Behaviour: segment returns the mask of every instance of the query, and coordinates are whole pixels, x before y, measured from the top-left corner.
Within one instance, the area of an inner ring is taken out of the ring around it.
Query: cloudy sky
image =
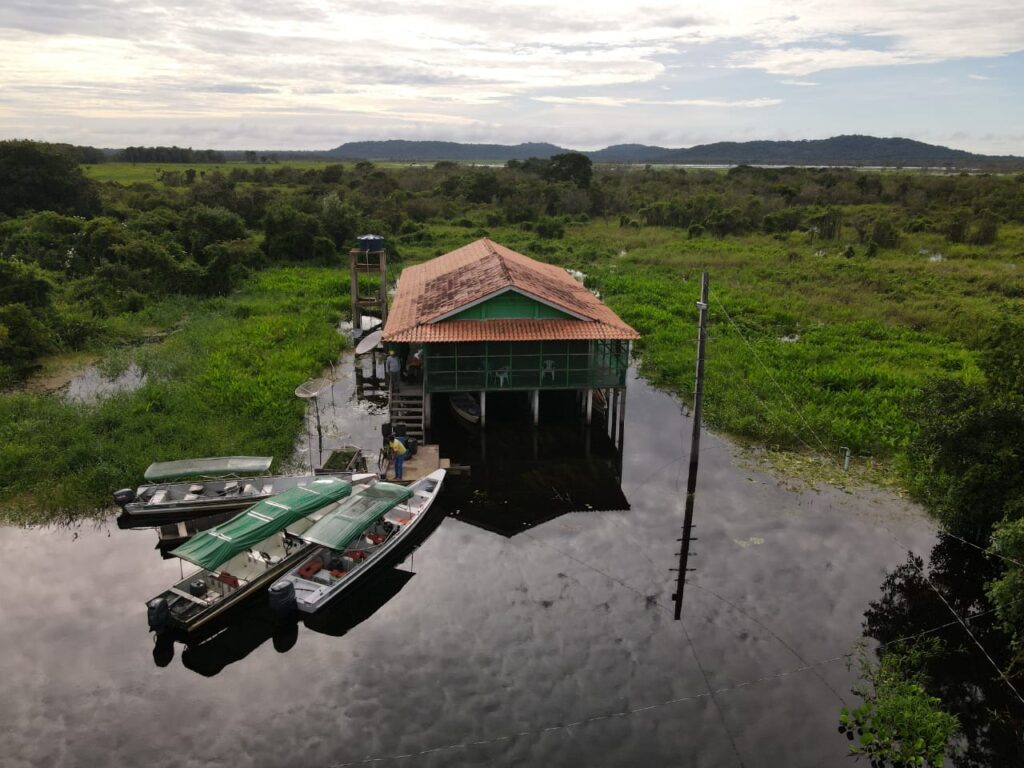
[[[454,2],[416,0],[351,3],[338,0],[1,0],[0,5],[0,137],[38,138],[113,147],[131,144],[170,144],[233,149],[326,149],[351,140],[396,138],[508,143],[543,140],[579,149],[634,142],[676,147],[721,140],[821,138],[846,133],[909,137],[980,152],[1024,154],[1024,4],[1019,0],[795,0],[719,0],[715,2],[578,0]]]

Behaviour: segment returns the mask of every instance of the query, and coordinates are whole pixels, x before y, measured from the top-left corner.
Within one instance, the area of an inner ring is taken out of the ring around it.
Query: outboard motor
[[[151,599],[147,604],[147,617],[150,630],[159,634],[163,632],[166,628],[170,617],[169,607],[166,599],[162,597]]]
[[[270,610],[277,619],[283,619],[289,617],[297,610],[297,606],[294,583],[289,580],[281,580],[276,582],[270,587],[268,593]]]
[[[136,494],[134,490],[130,488],[124,488],[118,490],[113,493],[113,498],[116,504],[123,509],[128,504],[132,502],[136,499]]]

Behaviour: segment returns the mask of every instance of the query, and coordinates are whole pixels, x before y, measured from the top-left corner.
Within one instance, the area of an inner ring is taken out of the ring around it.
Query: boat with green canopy
[[[360,493],[343,501],[299,536],[314,549],[309,552],[270,588],[270,606],[280,615],[296,610],[312,614],[347,590],[382,563],[425,517],[440,491],[446,470],[440,469],[407,486],[376,481]]]
[[[159,633],[174,631],[187,634],[195,632],[232,607],[271,582],[305,557],[314,546],[299,537],[335,508],[340,501],[370,486],[354,485],[337,477],[321,475],[306,485],[291,488],[271,498],[261,501],[224,523],[198,534],[169,554],[200,567],[147,603],[150,629]]]
[[[144,473],[144,479],[151,483],[163,483],[192,478],[209,478],[255,476],[267,472],[273,461],[273,457],[233,456],[178,460],[152,463]]]

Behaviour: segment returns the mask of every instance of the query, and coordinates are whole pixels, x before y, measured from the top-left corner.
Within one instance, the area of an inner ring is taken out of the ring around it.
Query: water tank
[[[357,240],[359,245],[359,249],[365,252],[374,252],[384,250],[384,240],[383,236],[374,234],[367,234],[358,237]]]

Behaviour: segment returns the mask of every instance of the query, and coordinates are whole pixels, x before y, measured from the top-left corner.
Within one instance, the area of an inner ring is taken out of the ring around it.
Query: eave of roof
[[[422,343],[495,341],[595,340],[633,340],[639,338],[639,334],[632,329],[594,321],[583,321],[564,319],[494,319],[490,320],[456,320],[433,324],[421,324],[383,337],[387,342]]]
[[[385,341],[424,341],[579,339],[636,339],[638,334],[562,268],[531,259],[486,238],[483,238],[425,263],[404,269],[382,334]],[[442,320],[483,298],[509,289],[518,291],[581,319],[573,320],[514,320],[460,321]],[[490,324],[490,330],[465,328],[445,330],[446,326],[469,322]],[[509,323],[545,323],[549,325],[533,327],[501,325]],[[549,324],[559,322],[572,324],[560,327]]]

